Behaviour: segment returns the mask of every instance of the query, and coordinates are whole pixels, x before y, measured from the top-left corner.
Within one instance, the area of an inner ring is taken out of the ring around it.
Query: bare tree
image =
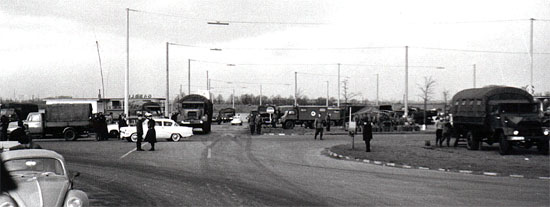
[[[348,100],[352,99],[359,94],[349,92],[348,80],[346,79],[342,81],[342,88],[343,90],[342,94],[344,99],[344,103],[348,103]]]
[[[423,100],[424,104],[423,120],[423,124],[426,124],[426,119],[427,103],[432,97],[435,84],[436,84],[436,81],[432,79],[431,75],[430,77],[424,77],[424,82],[422,85],[418,85],[419,89],[421,90],[421,94],[419,94],[419,97]]]

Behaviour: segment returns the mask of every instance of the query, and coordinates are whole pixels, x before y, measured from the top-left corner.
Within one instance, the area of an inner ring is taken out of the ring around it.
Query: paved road
[[[308,136],[249,136],[245,126],[214,125],[210,135],[195,135],[191,139],[175,143],[166,141],[157,143],[157,151],[134,152],[135,144],[116,140],[98,142],[88,139],[72,142],[57,140],[42,140],[38,143],[46,148],[55,150],[65,156],[71,170],[80,171],[82,176],[77,178],[76,187],[88,192],[92,206],[170,206],[193,205],[223,206],[254,205],[363,206],[397,205],[414,206],[466,205],[471,206],[550,206],[550,182],[543,180],[483,176],[410,169],[403,169],[332,159],[324,154],[325,148],[350,141],[347,136],[332,136],[323,141],[315,140]]]

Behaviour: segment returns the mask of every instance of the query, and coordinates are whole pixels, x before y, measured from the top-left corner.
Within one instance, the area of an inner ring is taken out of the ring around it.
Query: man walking
[[[366,152],[370,152],[370,142],[373,137],[372,134],[372,127],[371,123],[366,116],[363,122],[363,127],[362,131],[363,135],[363,139],[365,142],[366,148]]]
[[[143,149],[141,147],[141,145],[143,137],[143,125],[144,119],[142,113],[138,112],[138,117],[136,125],[137,133],[136,151],[143,151]]]
[[[154,146],[156,142],[156,132],[154,128],[155,126],[155,121],[150,113],[147,113],[145,114],[148,120],[147,126],[148,124],[148,130],[145,139],[145,141],[149,142],[151,146],[151,149],[148,151],[155,151],[155,147]]]
[[[255,115],[251,113],[248,120],[250,131],[251,135],[253,135],[255,131],[255,124],[256,126],[255,119]]]
[[[323,140],[323,124],[321,118],[322,115],[319,113],[318,117],[314,120],[315,132],[314,140],[315,139],[317,139],[317,135],[320,134],[320,140]]]

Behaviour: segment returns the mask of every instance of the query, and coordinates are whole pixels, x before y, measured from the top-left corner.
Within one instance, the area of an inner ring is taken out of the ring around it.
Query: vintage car
[[[193,131],[192,127],[179,126],[177,123],[170,119],[162,118],[153,119],[156,121],[155,128],[157,140],[162,139],[167,139],[176,142],[183,138],[189,137],[193,135]],[[125,139],[130,142],[137,142],[137,131],[136,126],[129,126],[127,127],[123,127],[119,130],[121,131],[120,135],[122,139]],[[148,120],[143,121],[144,139],[147,132],[147,126]]]
[[[17,189],[0,194],[0,206],[66,206],[70,207],[89,206],[89,202],[87,194],[80,190],[73,189],[73,179],[79,175],[78,171],[70,177],[64,158],[61,155],[51,150],[37,149],[28,149],[24,150],[14,150],[1,153],[3,165],[10,174],[17,186]]]
[[[231,122],[230,121],[231,125],[242,125],[243,122],[240,115],[235,115],[237,116],[233,116]]]

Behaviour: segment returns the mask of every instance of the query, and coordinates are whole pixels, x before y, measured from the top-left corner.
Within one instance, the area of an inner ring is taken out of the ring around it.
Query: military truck
[[[236,113],[236,110],[233,108],[224,108],[219,110],[218,115],[216,120],[218,123],[219,124],[229,122],[232,120]]]
[[[32,137],[44,138],[49,136],[53,137],[62,136],[67,140],[76,140],[81,135],[86,135],[92,127],[91,120],[92,112],[92,108],[91,104],[52,104],[50,105],[46,105],[44,109],[39,112],[30,112],[24,122],[28,129],[29,135]]]
[[[451,121],[453,128],[453,136],[457,138],[465,138],[467,143],[467,148],[471,150],[479,150],[483,141],[490,145],[494,143],[499,143],[499,154],[510,154],[513,146],[521,146],[527,148],[535,145],[541,153],[548,154],[549,144],[549,130],[543,128],[539,114],[539,110],[532,96],[527,92],[518,88],[499,86],[490,86],[490,87],[467,89],[459,92],[452,98]]]
[[[304,125],[305,127],[314,128],[313,123],[318,114],[321,114],[321,119],[324,120],[327,113],[327,106],[296,106],[286,110],[286,111],[279,121],[283,126],[284,129],[292,129],[296,125]]]
[[[328,114],[330,114],[330,121],[331,126],[342,126],[344,122],[344,119],[345,109],[340,107],[329,107],[328,110]]]
[[[213,111],[213,105],[211,101],[207,98],[201,95],[195,94],[191,94],[180,98],[177,108],[179,113],[177,119],[179,123],[185,126],[193,127],[193,129],[201,129],[205,133],[209,133],[211,130],[211,126]]]

